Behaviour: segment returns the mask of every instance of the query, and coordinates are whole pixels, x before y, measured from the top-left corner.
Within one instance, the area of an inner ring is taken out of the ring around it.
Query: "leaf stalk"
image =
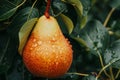
[[[103,25],[106,26],[107,26],[107,24],[110,19],[110,18],[115,10],[115,8],[112,8],[107,16]]]

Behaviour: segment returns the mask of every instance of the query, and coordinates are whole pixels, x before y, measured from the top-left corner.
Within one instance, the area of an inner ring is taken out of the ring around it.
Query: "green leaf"
[[[68,17],[63,14],[60,14],[61,17],[67,28],[69,34],[71,34],[73,30],[74,26],[72,20]]]
[[[22,51],[26,42],[28,38],[30,33],[38,19],[36,18],[34,18],[30,20],[25,23],[22,27],[19,32],[19,46],[18,50],[20,54],[21,55],[22,55]]]
[[[0,0],[0,21],[10,18],[16,11],[18,8],[18,6],[17,6],[19,2],[20,4],[21,0],[20,1],[18,0],[16,3],[16,4],[13,2],[11,2],[7,0]]]
[[[9,66],[1,64],[0,65],[0,74],[7,72],[9,68]]]
[[[17,51],[17,46],[16,48],[17,44],[17,43],[13,37],[10,36],[12,35],[10,35],[6,32],[2,32],[4,33],[0,34],[0,44],[1,42],[0,47],[0,68],[3,68],[1,69],[0,69],[0,73],[4,73],[5,72],[6,73],[11,66],[15,55],[16,55]]]
[[[8,80],[24,80],[24,77],[20,77],[23,76],[23,75],[25,72],[23,65],[23,63],[21,59],[21,56],[16,56],[14,59],[14,60],[11,67],[13,67],[9,69],[6,75],[7,79]],[[28,80],[28,79],[27,78],[27,80]]]
[[[77,36],[78,39],[79,37],[83,39],[85,42],[87,46],[91,51],[92,49],[92,53],[96,54],[95,55],[97,54],[93,51],[99,50],[101,53],[105,51],[103,50],[105,50],[107,46],[109,41],[109,37],[107,29],[102,25],[102,23],[97,20],[93,20],[93,21],[88,22],[85,28],[83,28]]]
[[[116,8],[120,6],[120,0],[110,0],[109,3],[109,4],[112,8]]]
[[[21,11],[17,13],[19,14],[16,14],[14,19],[13,20],[11,24],[8,28],[9,29],[7,29],[9,33],[15,37],[19,38],[18,37],[18,34],[16,33],[18,33],[20,29],[26,21],[30,19],[38,17],[37,18],[39,17],[39,13],[38,9],[29,7],[28,7],[26,8],[25,8],[21,10],[19,10]]]
[[[58,15],[63,12],[65,11],[66,13],[67,9],[67,5],[63,2],[59,0],[54,0],[51,6],[52,6],[53,12],[54,10],[54,15]]]
[[[3,73],[7,71],[10,66],[5,64],[7,63],[5,62],[4,64],[4,59],[6,58],[6,54],[8,53],[6,53],[8,49],[10,42],[10,38],[7,33],[3,33],[2,36],[0,33],[0,39],[1,37],[0,42],[1,43],[3,44],[0,44],[0,73]]]
[[[87,16],[83,16],[80,18],[78,18],[78,22],[80,29],[83,29],[85,26],[87,22]]]
[[[93,0],[92,1],[88,0],[80,0],[83,6],[83,15],[86,16],[87,16],[87,14],[91,7],[92,3]]]
[[[83,5],[80,0],[61,0],[70,4],[73,5],[74,8],[75,8],[75,10],[78,16],[77,16],[77,26],[81,29],[86,25],[86,22],[87,22],[87,16],[86,15],[87,14],[87,11],[85,11],[87,9],[85,8],[87,6],[83,7]],[[83,11],[84,11],[85,14],[83,14]],[[88,7],[87,7],[88,8]],[[84,8],[85,8],[85,9]],[[84,9],[84,10],[83,10]]]
[[[39,13],[37,9],[35,8],[28,7],[23,9],[19,12],[18,11],[18,15],[17,13],[11,24],[7,30],[10,34],[10,35],[15,37],[16,41],[18,41],[18,35],[19,31],[25,22],[33,18],[39,17]],[[21,49],[23,48],[21,47],[20,47]],[[32,22],[31,25],[32,27]],[[20,44],[22,44],[21,42]],[[18,50],[18,49],[17,48],[17,50]]]
[[[61,0],[68,3],[74,6],[76,10],[80,17],[81,16],[83,15],[83,8],[82,4],[80,0]]]
[[[107,48],[104,54],[104,60],[106,64],[107,64],[112,61],[114,61],[114,64],[113,62],[112,67],[120,69],[120,40],[118,40],[114,42],[109,46],[111,47]]]
[[[85,26],[87,22],[88,16],[87,16],[89,9],[90,11],[91,5],[91,1],[89,0],[80,0],[83,6],[83,15],[82,16],[78,18],[78,24],[81,24],[79,25],[80,29],[83,29]]]

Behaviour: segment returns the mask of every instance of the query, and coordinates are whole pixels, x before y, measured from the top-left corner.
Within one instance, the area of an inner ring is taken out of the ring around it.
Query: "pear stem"
[[[51,1],[52,0],[47,0],[47,6],[44,14],[46,17],[47,18],[51,17],[50,16],[49,12]]]

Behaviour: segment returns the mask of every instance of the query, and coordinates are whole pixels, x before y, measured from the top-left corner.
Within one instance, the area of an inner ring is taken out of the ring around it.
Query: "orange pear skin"
[[[51,16],[48,18],[47,18],[43,15],[44,16],[40,17],[32,32],[24,48],[22,56],[23,56],[23,60],[25,65],[30,72],[34,75],[38,77],[55,78],[61,77],[63,75],[67,72],[71,65],[73,57],[72,52],[73,54],[72,47],[69,41],[64,36],[62,33],[60,28],[55,18]]]

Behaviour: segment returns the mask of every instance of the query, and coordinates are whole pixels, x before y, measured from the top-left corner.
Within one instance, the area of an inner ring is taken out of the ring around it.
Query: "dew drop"
[[[115,51],[112,51],[112,54],[115,54]]]
[[[73,75],[70,75],[70,78],[73,78]]]
[[[66,38],[66,41],[68,41],[68,38]]]
[[[58,65],[58,62],[56,62],[56,65]]]
[[[60,54],[62,54],[62,50],[60,50]]]
[[[36,42],[33,46],[33,47],[37,47],[37,46]]]
[[[55,53],[55,50],[53,48],[52,52]]]
[[[39,53],[40,49],[41,48],[36,48],[36,52],[37,50]]]
[[[103,46],[100,42],[97,44],[97,48],[101,48]]]
[[[79,34],[78,36],[77,34],[77,38],[80,38]]]
[[[36,42],[36,39],[33,39],[33,42]]]
[[[101,37],[102,36],[98,35],[97,38],[100,39]]]
[[[48,41],[48,43],[51,43],[51,41]]]
[[[57,40],[53,37],[52,40],[53,41]]]
[[[33,48],[30,48],[30,50],[33,50]]]
[[[38,45],[41,45],[42,43],[42,41],[38,41]]]
[[[59,35],[55,34],[55,38],[56,37]]]
[[[56,59],[58,59],[58,56],[56,56]]]
[[[97,47],[93,47],[94,50],[97,50]]]

